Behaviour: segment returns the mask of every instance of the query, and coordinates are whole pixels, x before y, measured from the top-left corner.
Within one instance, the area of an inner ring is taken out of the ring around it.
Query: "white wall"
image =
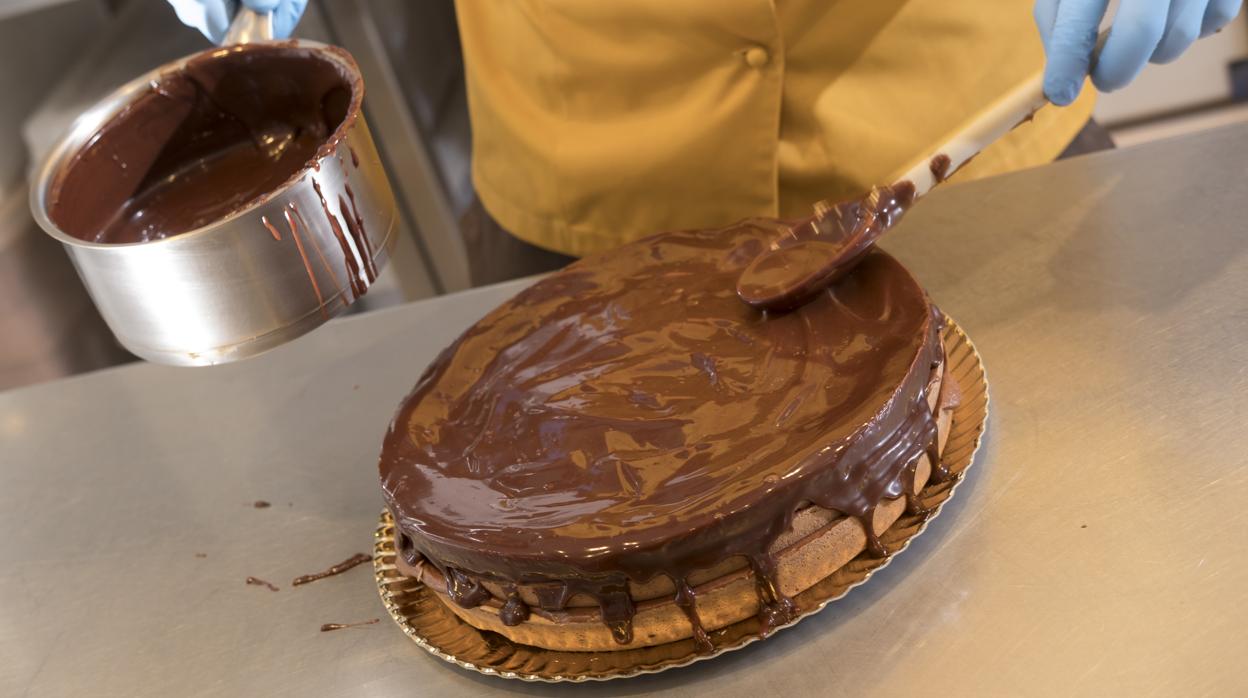
[[[1248,57],[1248,17],[1239,17],[1218,34],[1196,42],[1179,60],[1167,65],[1148,65],[1132,84],[1118,92],[1102,95],[1098,102],[1095,113],[1097,120],[1110,126],[1120,123],[1208,105],[1230,99],[1230,88],[1227,67],[1234,60]]]

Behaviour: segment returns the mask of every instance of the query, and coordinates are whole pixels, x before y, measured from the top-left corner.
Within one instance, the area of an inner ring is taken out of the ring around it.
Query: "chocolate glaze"
[[[780,312],[791,310],[804,304],[851,270],[872,248],[879,237],[894,225],[915,199],[915,189],[912,183],[904,181],[891,186],[874,188],[863,198],[817,207],[815,215],[790,227],[788,233],[771,241],[768,251],[754,259],[741,274],[736,283],[737,294],[743,302],[757,309]]]
[[[177,235],[226,217],[273,192],[304,169],[343,131],[353,103],[359,99],[363,89],[336,64],[311,50],[280,44],[247,46],[208,52],[190,60],[182,69],[162,75],[149,89],[108,122],[56,177],[50,193],[49,217],[66,233],[89,241],[111,243],[147,242]]]
[[[358,553],[324,571],[295,578],[292,582],[292,586],[298,586],[343,573],[363,563],[371,561],[371,556],[362,553]]]
[[[425,558],[442,572],[456,604],[477,605],[489,597],[481,581],[532,585],[543,612],[563,610],[578,593],[595,600],[618,642],[629,641],[634,608],[628,585],[662,574],[673,580],[700,647],[695,597],[682,580],[735,555],[747,559],[757,578],[762,632],[791,622],[796,608],[777,588],[770,548],[801,506],[810,502],[863,521],[873,553],[887,553],[868,525],[879,502],[901,496],[913,485],[919,455],[934,448],[936,429],[925,395],[934,367],[943,359],[938,314],[906,269],[882,251],[867,251],[853,272],[789,314],[767,315],[741,304],[733,289],[742,270],[784,227],[773,221],[747,221],[726,230],[668,233],[577,263],[535,284],[482,319],[435,359],[400,408],[384,441],[379,467],[385,501],[395,517],[403,559]]]

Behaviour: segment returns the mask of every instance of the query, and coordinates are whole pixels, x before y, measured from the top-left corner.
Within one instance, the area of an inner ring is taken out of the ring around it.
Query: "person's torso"
[[[474,182],[487,209],[510,231],[543,247],[580,256],[661,230],[721,226],[749,216],[804,216],[815,201],[849,197],[892,176],[930,150],[1004,92],[1044,67],[1029,0],[690,0],[675,3],[656,0],[511,0],[499,3],[459,0],[458,13],[465,54],[474,143]],[[961,177],[989,174],[1044,163],[1056,156],[1090,116],[1091,94],[1069,109],[1050,109],[981,155]]]

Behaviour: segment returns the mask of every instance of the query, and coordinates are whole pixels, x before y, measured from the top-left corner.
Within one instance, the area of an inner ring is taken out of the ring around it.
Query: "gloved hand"
[[[1037,0],[1033,11],[1047,55],[1044,83],[1045,94],[1054,104],[1067,105],[1077,97],[1090,67],[1093,84],[1102,91],[1111,91],[1123,87],[1133,80],[1147,62],[1166,63],[1178,58],[1198,37],[1203,38],[1221,29],[1238,14],[1242,0],[1121,0],[1105,44],[1094,66],[1090,65],[1100,22],[1106,11],[1108,0]]]
[[[237,0],[168,0],[183,23],[197,29],[214,43],[220,43],[226,32],[237,10]],[[249,8],[258,12],[273,12],[275,38],[285,38],[289,36],[298,22],[307,5],[307,0],[242,0],[243,4]]]

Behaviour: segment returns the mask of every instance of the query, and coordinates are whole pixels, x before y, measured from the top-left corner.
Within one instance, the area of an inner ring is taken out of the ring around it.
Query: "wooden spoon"
[[[748,265],[738,278],[736,290],[741,301],[759,310],[781,312],[801,306],[851,270],[870,250],[878,238],[891,228],[916,201],[950,176],[985,148],[1015,128],[1031,120],[1036,112],[1049,103],[1043,92],[1043,75],[1041,71],[1000,98],[965,126],[944,139],[940,147],[911,164],[891,185],[874,187],[863,197],[832,203],[824,201],[816,204],[814,216],[794,226]],[[1094,61],[1107,36],[1103,31],[1093,56]]]

